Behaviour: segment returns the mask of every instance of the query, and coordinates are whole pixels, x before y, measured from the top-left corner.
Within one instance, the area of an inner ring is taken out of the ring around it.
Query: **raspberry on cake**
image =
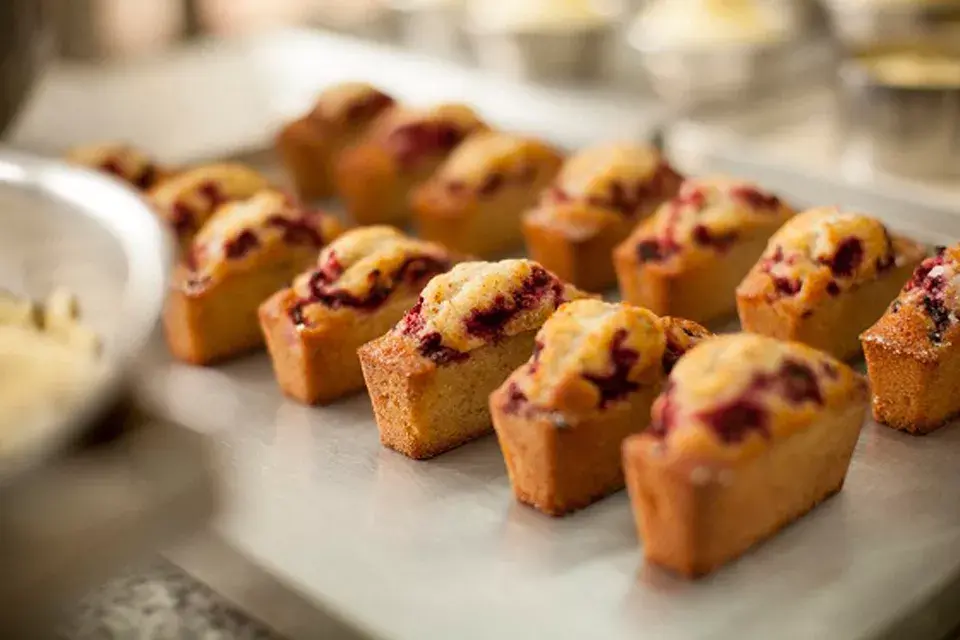
[[[877,422],[918,435],[934,431],[960,412],[960,314],[960,244],[949,248],[939,247],[935,255],[924,260],[882,317],[860,337],[873,393],[873,412]]]
[[[563,302],[587,296],[531,260],[506,260],[499,262],[464,262],[433,278],[423,290],[416,304],[390,332],[360,348],[358,353],[383,444],[415,459],[430,458],[492,431],[487,397],[532,351],[536,332]]]
[[[321,247],[340,234],[340,226],[335,218],[321,213],[304,211],[285,194],[272,190],[264,190],[247,200],[229,203],[218,209],[197,234],[174,273],[172,287],[164,313],[164,325],[168,343],[173,354],[180,359],[195,364],[208,364],[263,345],[263,338],[258,321],[257,308],[268,296],[288,284],[294,276],[314,261]]]
[[[490,410],[516,498],[550,515],[561,515],[586,506],[624,486],[620,447],[625,437],[643,430],[649,421],[651,407],[667,371],[681,354],[710,334],[696,323],[658,317],[644,308],[585,299],[564,304],[543,326],[537,336],[532,357],[520,367],[490,396]]]
[[[429,109],[417,109],[397,107],[378,119],[359,142],[342,153],[335,169],[335,179],[338,191],[352,217],[360,224],[403,224],[409,219],[411,211],[408,200],[412,189],[426,180],[436,171],[455,148],[469,136],[488,128],[470,107],[457,104],[445,104]]]
[[[231,163],[223,163],[202,166],[182,173],[162,183],[148,193],[161,218],[174,230],[183,250],[187,249],[194,236],[218,207],[229,202],[247,199],[260,191],[269,187],[268,181],[261,174],[243,165]]]
[[[140,191],[147,191],[169,176],[168,170],[162,168],[146,154],[135,148],[125,144],[116,143],[91,145],[74,148],[66,156],[66,161],[112,175]]]
[[[655,148],[629,144],[617,143],[597,146],[585,150],[568,159],[552,186],[544,191],[537,206],[523,217],[523,231],[528,251],[532,257],[577,286],[594,291],[606,290],[616,282],[611,255],[614,248],[626,238],[639,221],[651,214],[664,202],[676,195],[683,179]]]
[[[334,188],[334,168],[338,158],[343,149],[356,142],[376,118],[394,106],[395,100],[370,84],[359,82],[348,82],[331,86],[321,93],[311,111],[305,115],[287,124],[277,135],[276,148],[282,162],[291,178],[300,197],[305,200],[314,200],[332,196]]]
[[[885,308],[922,259],[925,251],[922,246],[906,238],[890,233],[882,223],[864,214],[840,211],[836,206],[810,210],[795,217],[771,238],[761,258],[737,289],[737,305],[741,324],[744,330],[808,344],[845,360],[860,352],[859,335],[882,315]]]
[[[447,249],[436,244],[411,238],[392,227],[374,226],[349,231],[324,248],[314,266],[296,278],[292,286],[275,294],[260,307],[260,321],[279,384],[286,394],[308,404],[329,402],[363,388],[364,384],[357,349],[364,344],[386,333],[417,301],[420,291],[432,277],[448,270],[456,260]]]
[[[651,425],[644,433],[628,437],[623,446],[623,463],[632,504],[646,559],[690,577],[708,574],[790,523],[841,489],[866,411],[869,393],[866,381],[848,366],[826,354],[803,345],[752,334],[733,334],[706,340],[678,362],[653,406]]]
[[[555,177],[563,158],[558,150],[538,140],[492,131],[474,135],[455,150],[434,176],[412,192],[411,203],[420,236],[443,244],[455,250],[481,256],[497,255],[522,243],[520,223],[522,213],[536,202],[537,194]]]
[[[624,300],[646,307],[657,313],[689,318],[698,322],[712,322],[733,314],[735,310],[733,295],[737,286],[762,253],[770,236],[795,212],[777,198],[748,183],[724,178],[686,180],[676,197],[661,206],[653,216],[643,221],[614,252],[614,264]]]

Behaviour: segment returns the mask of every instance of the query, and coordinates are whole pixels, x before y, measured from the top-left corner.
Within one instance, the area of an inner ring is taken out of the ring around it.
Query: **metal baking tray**
[[[172,362],[159,336],[140,372],[138,386],[145,400],[163,415],[213,434],[230,500],[209,543],[224,557],[239,554],[270,575],[272,597],[249,600],[248,613],[280,627],[277,603],[294,601],[334,614],[363,636],[385,640],[521,638],[818,638],[938,638],[960,621],[960,478],[960,428],[948,428],[920,439],[869,423],[863,431],[844,491],[739,561],[700,582],[687,582],[643,564],[626,496],[622,492],[565,519],[551,519],[514,502],[496,440],[488,437],[427,462],[414,462],[381,447],[365,393],[326,408],[307,408],[281,397],[264,353],[214,368],[200,369]],[[514,87],[464,70],[334,38],[296,32],[241,45],[195,52],[161,68],[124,67],[96,77],[72,72],[68,82],[41,87],[39,106],[24,119],[13,140],[19,144],[57,150],[64,144],[107,137],[128,138],[172,160],[192,161],[264,146],[271,126],[305,106],[323,83],[350,77],[368,79],[423,101],[452,97],[476,103],[497,124],[549,136],[566,147],[608,137],[632,137],[663,115],[603,96]],[[960,235],[960,219],[941,203],[926,203],[900,193],[861,189],[773,160],[733,135],[694,153],[698,172],[724,171],[754,178],[799,206],[838,203],[865,208],[926,242],[954,242]],[[229,567],[215,566],[196,553],[176,555],[183,567],[218,590],[238,593]],[[68,96],[75,107],[72,122],[63,121],[59,104]],[[308,627],[292,639],[318,637]],[[250,160],[271,163],[269,153]]]
[[[707,579],[690,583],[643,564],[627,498],[622,492],[565,519],[552,519],[514,502],[495,437],[486,438],[424,463],[410,460],[381,447],[366,393],[325,408],[307,408],[281,397],[265,354],[254,355],[210,370],[173,363],[159,341],[144,370],[143,392],[150,401],[173,418],[215,432],[228,484],[236,497],[217,527],[222,539],[320,607],[335,613],[369,637],[390,640],[517,638],[856,638],[898,637],[939,638],[960,620],[960,477],[960,428],[947,428],[926,437],[912,437],[869,422],[865,427],[842,492],[762,546]],[[796,174],[771,172],[765,165],[706,158],[708,170],[748,176],[774,189],[799,206],[838,203],[870,210],[896,228],[930,243],[954,242],[960,235],[960,220],[941,210],[837,188]],[[269,153],[248,160],[270,163]]]

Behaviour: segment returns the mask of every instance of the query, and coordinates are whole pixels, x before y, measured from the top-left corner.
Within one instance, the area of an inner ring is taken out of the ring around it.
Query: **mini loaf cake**
[[[830,356],[803,345],[750,334],[733,334],[704,341],[679,361],[654,405],[650,427],[642,434],[629,437],[624,444],[624,471],[646,559],[690,577],[706,574],[748,550],[841,489],[868,405],[868,387],[863,377]]]
[[[328,402],[363,388],[363,376],[356,352],[360,346],[386,333],[417,301],[420,291],[432,277],[449,269],[454,261],[450,253],[439,245],[410,238],[392,227],[374,226],[349,231],[323,249],[315,267],[297,277],[292,286],[277,293],[260,307],[260,321],[279,384],[286,394],[308,404]]]
[[[808,344],[844,359],[858,355],[860,348],[859,335],[882,315],[883,311],[922,259],[925,252],[922,246],[905,238],[893,235],[879,221],[862,214],[841,212],[838,208],[828,207],[808,211],[794,218],[772,237],[762,257],[737,289],[737,305],[743,330]]]
[[[341,151],[347,146],[356,142],[374,120],[394,105],[394,99],[369,84],[357,82],[350,82],[332,86],[322,93],[309,113],[285,126],[279,133],[276,140],[276,150],[301,199],[312,200],[329,197],[333,194],[335,164]]]
[[[543,193],[538,206],[523,217],[523,232],[529,254],[561,277],[582,288],[594,291],[604,290],[616,284],[611,254],[615,247],[626,238],[639,221],[651,214],[664,202],[676,195],[683,179],[654,148],[625,144],[608,144],[587,149],[570,158],[564,165],[553,185]]]
[[[653,216],[643,221],[615,251],[614,264],[624,300],[646,307],[657,313],[685,317],[700,322],[711,322],[731,315],[735,312],[734,293],[737,286],[762,253],[769,238],[795,212],[777,198],[748,183],[722,178],[689,180],[684,182],[678,195],[660,207]]]
[[[263,342],[257,315],[258,306],[274,292],[290,283],[293,277],[314,261],[321,247],[340,234],[340,224],[331,216],[302,210],[285,194],[272,190],[264,190],[248,200],[226,204],[217,210],[198,233],[174,273],[172,287],[164,313],[164,323],[168,344],[176,358],[195,364],[208,364],[260,346]]]
[[[625,437],[642,431],[649,422],[651,406],[667,372],[686,349],[710,334],[698,324],[658,317],[644,308],[585,299],[564,304],[544,325],[537,336],[532,358],[520,367],[490,397],[490,410],[516,498],[550,515],[561,515],[585,506],[624,487],[620,448]]]
[[[68,162],[109,174],[140,191],[146,191],[154,187],[169,176],[169,171],[162,168],[146,154],[139,150],[124,144],[98,144],[74,148],[65,156]]]
[[[420,236],[443,244],[455,250],[481,256],[497,255],[522,243],[520,223],[523,212],[535,203],[539,192],[552,181],[562,162],[562,156],[558,150],[538,140],[497,132],[484,132],[473,136],[457,148],[435,175],[412,193],[411,202]]]
[[[873,393],[873,412],[877,421],[895,428],[919,434],[932,432],[960,412],[960,337],[958,309],[960,305],[960,244],[949,248],[939,247],[936,255],[923,261],[896,299],[878,321],[862,335],[861,340]]]
[[[359,349],[359,356],[383,444],[413,458],[430,458],[492,431],[488,397],[532,352],[536,332],[560,304],[585,295],[530,260],[507,260],[499,262],[465,262],[429,281],[416,304],[390,332]]]
[[[457,146],[471,134],[487,129],[470,107],[456,104],[447,104],[426,110],[395,108],[374,123],[362,140],[342,153],[335,170],[337,189],[348,210],[357,223],[365,225],[378,223],[403,224],[410,218],[409,196],[412,189],[430,177]]]
[[[258,192],[269,187],[268,181],[256,171],[240,164],[224,163],[203,166],[184,172],[164,182],[149,192],[150,198],[161,217],[174,230],[182,249],[187,250],[194,236],[218,207],[226,203],[249,198]]]

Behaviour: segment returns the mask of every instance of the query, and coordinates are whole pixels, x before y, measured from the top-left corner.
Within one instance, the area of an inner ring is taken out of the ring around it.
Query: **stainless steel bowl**
[[[57,162],[0,149],[0,274],[0,286],[14,293],[40,300],[60,285],[78,295],[84,320],[103,338],[106,374],[93,385],[88,399],[74,411],[17,438],[15,450],[0,457],[0,483],[53,455],[70,441],[95,413],[113,400],[152,335],[161,312],[172,258],[171,243],[164,228],[139,194],[104,176]]]
[[[515,31],[488,30],[470,26],[468,31],[477,61],[481,67],[517,80],[548,83],[559,82],[582,83],[596,81],[605,77],[609,70],[611,57],[616,38],[616,27],[614,22],[566,30],[537,30]]]
[[[388,9],[396,26],[396,30],[403,45],[415,51],[444,58],[463,59],[469,57],[470,47],[464,28],[464,10],[462,4],[455,2],[450,3],[430,4],[419,3],[408,0],[393,0],[388,5]]]
[[[960,85],[926,86],[891,85],[879,82],[867,69],[859,57],[845,61],[840,73],[840,119],[848,151],[864,154],[873,167],[893,173],[921,177],[960,176]]]
[[[7,128],[19,111],[38,75],[49,48],[42,22],[42,3],[35,0],[3,0],[0,4],[0,135]]]
[[[884,43],[939,40],[946,44],[955,39],[960,39],[960,4],[953,0],[919,0],[915,1],[869,0],[824,0],[824,5],[827,10],[834,33],[843,44],[852,48],[857,48]]]
[[[779,42],[727,45],[703,48],[685,48],[654,46],[631,35],[630,45],[637,51],[639,62],[653,91],[670,104],[690,108],[733,103],[742,103],[769,96],[778,96],[823,82],[831,73],[835,54],[829,42],[822,39],[797,38]]]

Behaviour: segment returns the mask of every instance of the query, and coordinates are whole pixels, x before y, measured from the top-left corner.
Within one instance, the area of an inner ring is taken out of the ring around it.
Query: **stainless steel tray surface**
[[[214,432],[233,500],[217,529],[224,540],[322,608],[329,609],[372,637],[394,640],[517,638],[795,638],[938,637],[960,618],[956,605],[960,572],[960,512],[957,507],[960,429],[948,428],[925,437],[911,437],[871,423],[865,426],[843,492],[745,557],[700,582],[687,582],[643,563],[626,495],[620,493],[565,519],[552,519],[514,502],[496,440],[491,436],[426,462],[412,461],[381,447],[366,393],[326,408],[306,408],[281,397],[265,354],[254,355],[211,370],[173,363],[159,341],[144,370],[143,393],[175,419]],[[960,238],[960,220],[938,211],[887,203],[877,214],[929,243]],[[803,205],[849,201],[852,195],[809,180],[793,185],[758,166],[718,166],[714,168],[773,182],[794,204]]]

